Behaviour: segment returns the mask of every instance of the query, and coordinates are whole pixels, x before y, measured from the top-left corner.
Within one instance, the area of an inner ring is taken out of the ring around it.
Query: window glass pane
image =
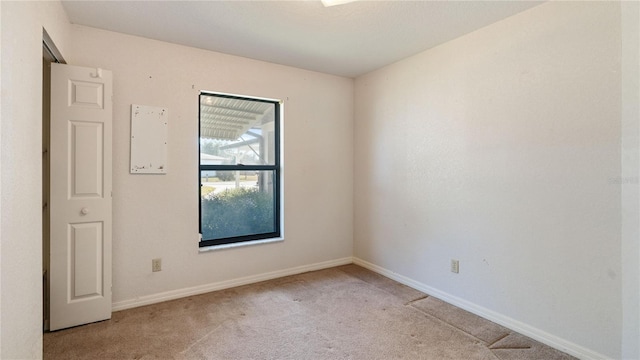
[[[201,216],[202,236],[203,240],[208,240],[275,232],[275,200],[273,179],[275,171],[201,171]]]
[[[275,103],[222,97],[213,95],[200,95],[200,135],[201,165],[234,165],[238,164],[251,165],[275,165]]]

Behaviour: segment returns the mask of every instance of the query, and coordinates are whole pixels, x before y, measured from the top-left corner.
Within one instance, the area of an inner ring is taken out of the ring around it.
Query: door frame
[[[43,277],[42,281],[43,311],[43,331],[49,331],[49,296],[50,292],[49,283],[49,265],[50,261],[49,246],[50,242],[49,219],[49,211],[50,173],[50,163],[48,150],[50,145],[50,95],[51,90],[50,85],[50,66],[52,62],[66,64],[66,61],[45,29],[43,27],[42,48],[43,65],[42,72],[42,97],[41,101],[42,105],[42,137],[41,141],[42,155],[42,248],[42,261]]]

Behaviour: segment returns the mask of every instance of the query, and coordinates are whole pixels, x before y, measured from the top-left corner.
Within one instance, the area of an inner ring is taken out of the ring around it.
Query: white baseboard
[[[361,259],[354,257],[353,263],[385,276],[427,294],[438,298],[446,302],[515,331],[547,345],[581,359],[608,359],[609,357],[566,340],[524,323],[509,317],[447,293],[434,288]]]
[[[119,311],[152,304],[176,299],[205,293],[259,282],[287,276],[339,266],[353,263],[353,257],[347,257],[308,265],[306,265],[265,273],[229,280],[197,286],[148,295],[143,296],[132,299],[115,302],[112,305],[112,311]]]

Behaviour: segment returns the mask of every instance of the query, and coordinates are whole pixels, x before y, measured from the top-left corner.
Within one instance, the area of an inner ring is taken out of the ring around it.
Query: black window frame
[[[200,237],[199,248],[221,245],[231,244],[251,241],[272,239],[281,237],[281,138],[281,101],[243,96],[201,91],[198,97],[198,148],[199,152],[198,156],[199,170],[198,168],[199,228]],[[201,110],[202,112],[201,100],[203,96],[213,96],[231,99],[269,103],[274,105],[274,165],[253,165],[247,164],[225,165],[205,165],[201,164],[200,157],[201,144],[200,140],[201,132]],[[272,232],[247,235],[215,239],[202,239],[202,198],[200,195],[200,190],[202,186],[201,179],[201,172],[206,170],[223,171],[273,171],[274,197],[274,231]]]

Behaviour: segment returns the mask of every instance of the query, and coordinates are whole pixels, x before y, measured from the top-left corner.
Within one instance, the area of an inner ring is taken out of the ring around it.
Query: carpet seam
[[[487,348],[495,344],[501,340],[502,340],[513,333],[514,332],[510,331],[508,333],[494,341],[490,343],[487,342],[468,332],[463,329],[456,326],[442,319],[441,319],[434,315],[428,313],[412,305],[415,301],[407,304],[407,306],[409,306],[418,311],[433,318],[437,319],[446,324],[476,339],[477,339],[487,346]],[[427,297],[429,297],[428,294]],[[423,299],[418,299],[421,300]]]
[[[504,339],[510,335],[511,335],[511,332],[508,333],[494,341],[490,344],[487,344],[488,347],[490,347],[494,345],[500,341]]]
[[[423,300],[431,296],[427,295],[424,295],[423,297],[420,297],[410,301],[404,304],[404,306],[410,306],[414,303],[418,301]]]
[[[502,337],[495,341],[489,344],[485,341],[466,331],[462,329],[457,327],[452,324],[441,319],[435,316],[425,312],[416,307],[411,305],[407,305],[407,306],[432,319],[434,319],[462,333],[474,339],[478,340],[481,344],[485,346],[488,351],[496,358],[501,359],[497,354],[495,354],[493,350],[521,350],[519,349],[526,350],[532,347],[524,348],[498,348],[494,349],[490,348],[490,346],[505,338],[511,334],[511,332]]]
[[[495,356],[488,347],[487,342],[445,321],[428,313],[425,312],[414,306],[412,304],[418,301],[423,300],[430,297],[427,293],[424,296],[410,301],[404,304],[405,307],[409,307],[421,313],[426,316],[450,327],[477,340],[482,344],[486,346],[487,350],[488,350]],[[397,297],[398,296],[390,292],[383,288],[379,287],[372,283],[348,273],[340,268],[340,271],[364,283],[374,287],[387,293]]]
[[[193,342],[185,349],[179,352],[179,354],[184,354],[187,352],[196,345],[201,342],[206,338],[208,337],[228,321],[225,319],[219,324],[202,336],[197,340]]]
[[[430,318],[438,321],[452,328],[477,340],[481,343],[487,346],[487,349],[490,350],[487,345],[487,342],[464,330],[452,324],[433,315],[425,312],[414,306],[410,305],[406,306],[409,307]]]
[[[463,334],[467,335],[467,336],[477,340],[481,344],[485,346],[485,347],[493,357],[497,359],[502,359],[498,355],[494,353],[492,349],[487,345],[487,342],[449,323],[435,316],[425,312],[414,306],[408,305],[407,307],[411,308],[417,311],[427,317],[433,319],[454,329]],[[509,335],[508,333],[505,337]],[[504,338],[503,336],[500,340]]]
[[[492,351],[495,350],[527,350],[531,349],[531,346],[527,346],[529,347],[504,347],[494,348],[490,348],[488,349]]]

